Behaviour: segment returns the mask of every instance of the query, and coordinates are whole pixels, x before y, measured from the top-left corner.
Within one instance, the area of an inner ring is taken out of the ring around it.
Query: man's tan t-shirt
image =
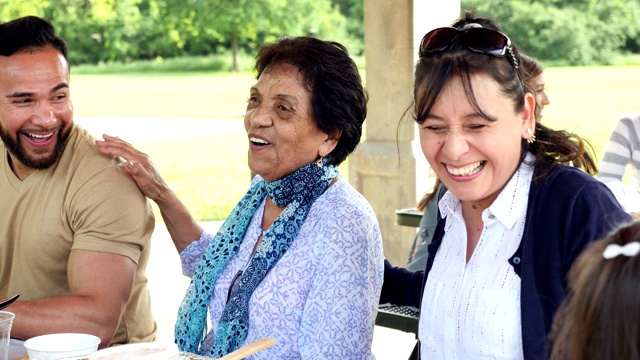
[[[8,151],[0,141],[0,298],[20,293],[20,300],[25,300],[70,295],[67,277],[67,264],[71,250],[85,250],[118,254],[128,257],[138,265],[133,290],[111,344],[150,341],[154,340],[157,328],[151,312],[150,298],[145,271],[150,253],[150,240],[154,225],[154,218],[149,203],[133,181],[122,169],[113,165],[110,160],[98,153],[95,143],[95,139],[77,125],[73,125],[68,142],[59,161],[48,169],[35,171],[23,181],[19,180],[12,171],[8,162]]]

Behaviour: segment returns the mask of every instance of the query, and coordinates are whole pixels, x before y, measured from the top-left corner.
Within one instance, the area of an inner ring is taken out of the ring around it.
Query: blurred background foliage
[[[128,62],[136,60],[161,60],[185,56],[204,56],[230,53],[232,70],[241,70],[241,58],[243,54],[253,54],[261,44],[283,36],[294,36],[315,33],[317,37],[339,41],[348,47],[355,56],[363,52],[363,39],[362,0],[20,0],[0,0],[0,22],[26,15],[36,15],[49,19],[69,45],[70,59],[74,65],[113,62]]]
[[[501,25],[503,29],[521,50],[543,61],[560,65],[603,65],[614,64],[620,56],[640,53],[640,1],[635,0],[467,0],[462,0],[462,9],[473,10],[479,15],[492,17]]]
[[[339,41],[345,45],[353,56],[362,56],[364,51],[364,28],[363,24],[364,0],[20,0],[0,0],[0,22],[30,14],[44,17],[50,20],[69,44],[71,61],[74,65],[87,64],[128,63],[143,60],[159,63],[173,58],[216,57],[206,65],[188,67],[189,60],[183,62],[187,69],[201,70],[208,65],[210,70],[244,70],[252,64],[249,60],[260,45],[279,37],[314,34],[323,39]],[[613,64],[622,56],[640,53],[640,0],[462,0],[462,10],[475,10],[477,14],[494,18],[521,49],[548,64],[567,65]],[[218,61],[223,56],[228,57],[228,62]],[[229,69],[216,68],[225,66]]]

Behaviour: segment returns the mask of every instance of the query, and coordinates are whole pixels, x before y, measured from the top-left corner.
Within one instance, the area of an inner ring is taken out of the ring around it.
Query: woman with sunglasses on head
[[[417,206],[418,210],[423,211],[423,215],[419,225],[419,229],[414,239],[408,259],[407,268],[411,270],[424,268],[426,263],[427,247],[430,244],[437,221],[437,199],[442,196],[446,190],[441,180],[437,178],[432,190],[426,193],[419,202]],[[536,121],[541,122],[542,114],[544,107],[550,103],[549,99],[545,91],[545,81],[543,75],[544,68],[536,59],[521,53],[521,65],[523,73],[523,80],[535,94],[536,106],[535,113]],[[595,168],[593,169],[585,169],[586,172],[593,171],[589,174],[595,175]]]
[[[450,27],[435,29],[424,36],[420,48],[420,58],[415,71],[414,114],[419,127],[421,147],[431,167],[448,190],[438,203],[440,215],[433,237],[425,270],[413,272],[385,263],[385,277],[380,303],[420,307],[419,334],[421,356],[425,359],[503,358],[508,359],[548,358],[547,338],[553,317],[565,294],[565,276],[571,264],[585,245],[603,236],[616,226],[630,220],[608,189],[594,178],[577,168],[561,165],[568,160],[591,167],[595,167],[580,137],[549,129],[536,122],[534,114],[535,96],[522,84],[518,51],[492,21],[467,15]]]

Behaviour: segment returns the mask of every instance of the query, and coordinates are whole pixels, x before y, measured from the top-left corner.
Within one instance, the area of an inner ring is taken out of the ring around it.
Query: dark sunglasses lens
[[[466,45],[471,49],[475,51],[496,55],[504,55],[505,49],[507,45],[508,41],[505,35],[499,32],[490,29],[482,28],[474,28],[466,31],[465,36]]]
[[[420,45],[420,56],[433,51],[442,51],[446,49],[459,34],[458,30],[451,28],[438,28],[427,33],[423,38]]]

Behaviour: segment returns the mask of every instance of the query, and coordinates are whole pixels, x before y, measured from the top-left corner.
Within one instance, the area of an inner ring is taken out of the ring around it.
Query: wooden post
[[[411,115],[414,64],[417,57],[418,42],[428,29],[450,24],[459,14],[459,0],[364,0],[364,11],[366,74],[366,86],[369,94],[368,115],[365,125],[366,139],[349,159],[349,179],[352,185],[366,197],[373,207],[379,221],[384,243],[385,256],[396,265],[406,265],[408,253],[416,232],[414,228],[395,225],[395,210],[415,206],[417,200],[416,187],[424,189],[427,175],[426,170],[421,170],[416,183],[416,158],[413,150],[420,147],[414,145],[415,125]],[[426,164],[420,152],[419,163]]]

